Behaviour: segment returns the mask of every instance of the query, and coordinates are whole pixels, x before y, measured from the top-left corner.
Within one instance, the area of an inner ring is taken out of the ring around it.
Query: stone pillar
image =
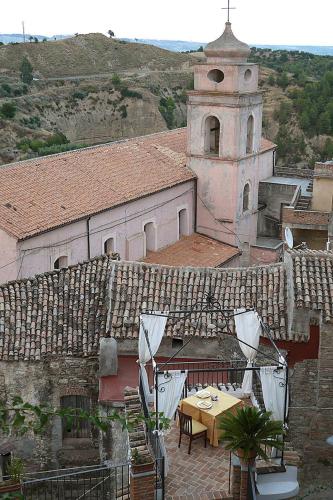
[[[130,500],[143,500],[141,499],[150,500],[155,500],[155,470],[141,473],[133,473],[131,470],[130,479]]]

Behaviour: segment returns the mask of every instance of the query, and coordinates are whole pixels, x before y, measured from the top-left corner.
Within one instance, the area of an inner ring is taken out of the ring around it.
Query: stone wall
[[[8,400],[15,396],[21,396],[23,400],[36,404],[45,403],[59,408],[61,395],[85,395],[90,396],[92,407],[97,404],[98,394],[98,358],[63,358],[42,362],[0,362],[0,395]],[[57,467],[73,465],[82,465],[99,462],[98,431],[92,431],[91,438],[87,439],[71,439],[65,444],[62,437],[62,424],[60,418],[55,418],[52,425],[43,436],[28,435],[17,439],[5,437],[1,439],[2,446],[16,453],[25,459],[28,469],[33,469],[41,467],[48,469]]]
[[[332,324],[322,323],[320,327],[319,360],[307,360],[300,363],[296,363],[290,379],[290,393],[291,397],[289,413],[289,425],[290,431],[289,436],[294,447],[301,455],[303,463],[303,467],[301,471],[301,485],[307,485],[315,481],[319,483],[331,480],[333,473],[333,448],[327,444],[326,439],[333,434],[333,355]]]

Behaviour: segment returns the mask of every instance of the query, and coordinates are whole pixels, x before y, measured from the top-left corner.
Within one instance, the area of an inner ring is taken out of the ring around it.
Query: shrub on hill
[[[168,128],[171,129],[174,127],[175,119],[174,113],[176,108],[175,103],[172,97],[162,97],[160,100],[159,110],[164,119],[166,123]]]
[[[5,102],[0,108],[0,115],[4,118],[11,119],[15,117],[16,111],[16,106],[14,103],[10,102]]]
[[[30,62],[26,56],[22,59],[22,61],[20,67],[20,75],[21,79],[24,83],[28,85],[32,83],[33,79],[33,68]]]

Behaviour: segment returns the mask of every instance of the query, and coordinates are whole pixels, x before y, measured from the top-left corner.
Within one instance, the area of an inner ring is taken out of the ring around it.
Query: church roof
[[[182,238],[175,243],[161,250],[154,252],[149,252],[144,261],[148,263],[162,264],[179,267],[189,266],[206,267],[216,267],[221,266],[240,254],[239,249],[229,245],[200,234],[196,233]]]
[[[246,61],[250,54],[251,50],[247,44],[240,41],[235,37],[231,28],[231,23],[227,21],[223,34],[216,40],[207,44],[204,50],[205,55],[209,58],[220,58],[226,61],[233,61],[242,62]]]
[[[184,128],[78,150],[20,162],[0,167],[0,228],[19,239],[24,239],[37,234],[75,221],[190,180],[195,177],[193,173],[186,165],[186,128]]]
[[[145,310],[159,310],[189,308],[196,301],[202,299],[205,292],[212,291],[224,308],[255,307],[264,320],[271,325],[273,338],[300,342],[308,340],[308,333],[302,328],[298,334],[294,328],[289,332],[287,321],[288,302],[294,298],[296,307],[312,311],[323,312],[323,321],[333,321],[333,279],[332,275],[333,253],[329,252],[290,251],[291,267],[283,263],[252,268],[222,269],[185,267],[181,268],[163,265],[129,262],[117,262],[106,256],[96,258],[69,268],[38,275],[29,279],[13,282],[0,286],[0,360],[37,361],[48,357],[71,356],[80,357],[98,354],[100,338],[108,335],[108,321],[112,336],[118,339],[136,339],[138,335],[140,311]],[[191,317],[174,325],[169,321],[166,330],[166,336],[188,337],[192,333],[207,341],[216,334],[205,327],[198,329],[195,321]],[[287,285],[288,275],[292,278],[293,296],[287,296]]]

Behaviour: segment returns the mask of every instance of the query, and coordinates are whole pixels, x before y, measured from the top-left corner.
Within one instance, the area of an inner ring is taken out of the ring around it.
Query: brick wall
[[[321,212],[301,210],[294,210],[293,208],[285,207],[284,206],[283,211],[282,221],[284,225],[289,224],[319,225],[327,225],[329,222],[329,212]]]

